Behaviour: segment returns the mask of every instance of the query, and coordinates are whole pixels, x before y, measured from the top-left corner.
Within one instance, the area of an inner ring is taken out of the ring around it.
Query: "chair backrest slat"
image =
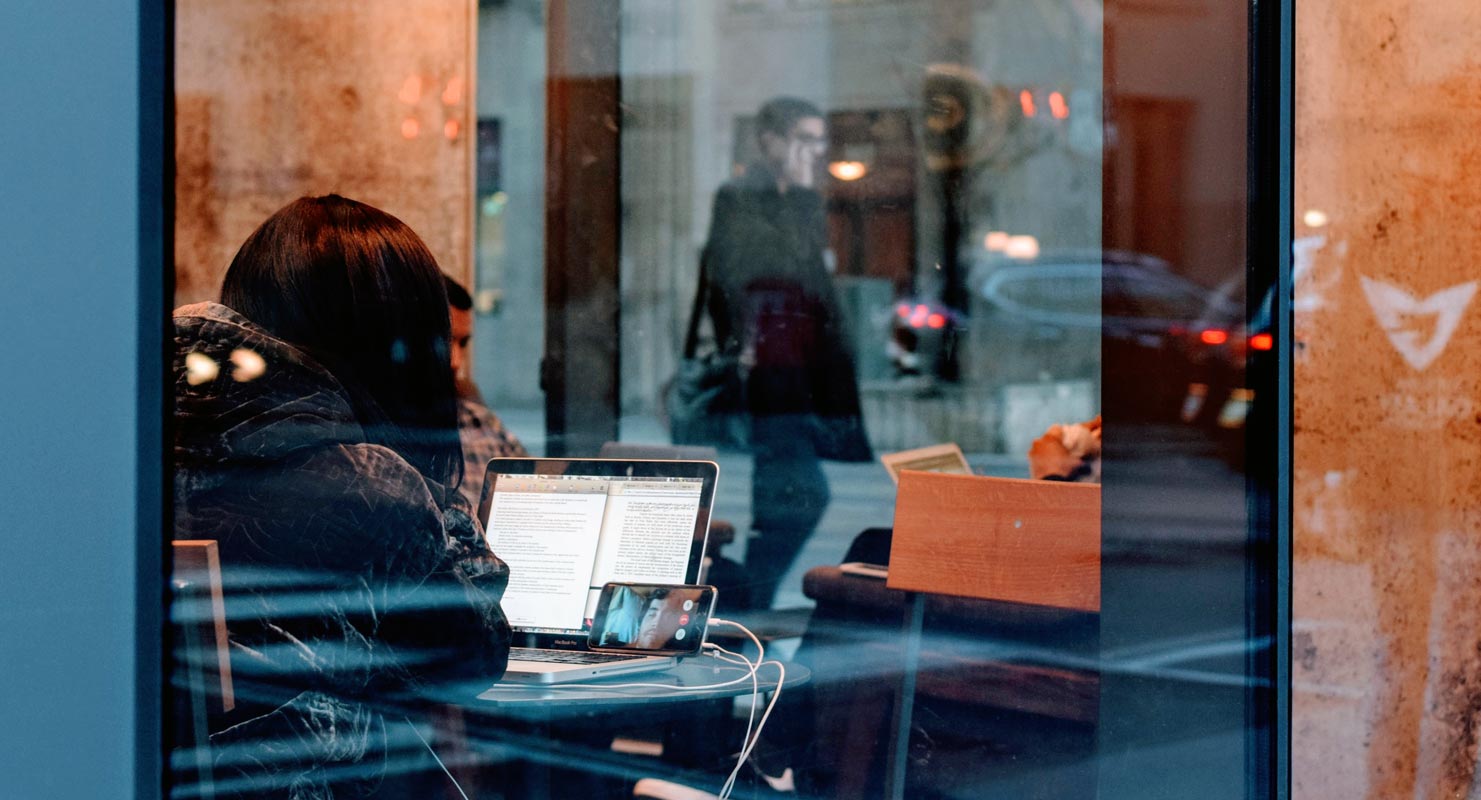
[[[898,491],[887,583],[891,589],[1024,603],[1093,612],[1100,611],[1101,498],[1099,485],[906,471],[901,472]]]
[[[212,688],[219,686],[219,696],[214,690],[208,694],[220,697],[220,705],[210,708],[211,714],[229,712],[235,707],[219,554],[216,540],[178,540],[173,542],[173,566],[172,579],[177,587],[184,587],[176,597],[176,603],[189,603],[189,610],[177,616],[183,625],[193,625],[199,635],[194,637],[198,642],[211,642],[215,657],[202,665]],[[206,621],[203,610],[208,607],[211,617]]]

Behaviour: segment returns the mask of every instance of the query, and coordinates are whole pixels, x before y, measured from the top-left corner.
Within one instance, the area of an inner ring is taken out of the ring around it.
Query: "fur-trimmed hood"
[[[460,496],[425,478],[393,450],[367,441],[344,388],[322,364],[223,305],[206,303],[179,308],[174,315],[174,537],[217,540],[222,567],[233,670],[244,709],[212,743],[233,756],[246,782],[271,794],[287,785],[317,784],[326,764],[353,761],[362,769],[383,761],[385,726],[421,696],[467,681],[486,686],[503,674],[511,633],[498,602],[508,581],[508,567],[491,552]],[[263,760],[259,754],[273,751],[286,730],[299,739],[284,758]]]

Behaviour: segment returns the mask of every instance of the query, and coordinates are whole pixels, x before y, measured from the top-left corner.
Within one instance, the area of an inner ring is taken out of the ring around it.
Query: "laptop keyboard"
[[[626,661],[645,657],[640,655],[599,653],[587,651],[575,651],[535,648],[511,648],[509,660],[551,663],[578,664],[599,664]]]

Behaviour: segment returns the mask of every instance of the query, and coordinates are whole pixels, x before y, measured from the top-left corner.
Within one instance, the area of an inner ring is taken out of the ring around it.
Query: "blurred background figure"
[[[827,238],[823,200],[815,187],[828,139],[822,110],[801,98],[779,97],[762,105],[756,123],[761,159],[717,191],[703,260],[708,282],[707,301],[719,350],[737,355],[747,372],[746,402],[751,418],[751,443],[754,459],[752,502],[754,536],[748,544],[745,565],[751,584],[743,601],[754,607],[768,607],[781,579],[816,526],[830,499],[829,487],[818,460],[823,458],[856,461],[870,460],[871,451],[863,430],[856,374],[835,289],[825,261]]]
[[[467,290],[454,280],[444,274],[451,328],[450,359],[457,389],[458,431],[463,451],[464,473],[459,490],[475,510],[480,500],[488,460],[497,457],[525,457],[529,454],[520,441],[507,429],[499,418],[484,402],[481,392],[468,374],[469,350],[473,327],[473,301]]]

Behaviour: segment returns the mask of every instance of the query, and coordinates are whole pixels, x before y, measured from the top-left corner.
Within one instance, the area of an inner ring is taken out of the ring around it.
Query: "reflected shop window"
[[[1251,11],[1235,2],[887,0],[367,0],[351,4],[176,0],[175,271],[171,788],[174,797],[1270,797],[1273,565],[1265,503],[1274,460],[1275,266],[1251,259]],[[578,667],[532,667],[532,647]],[[1376,277],[1368,296],[1400,297]]]

